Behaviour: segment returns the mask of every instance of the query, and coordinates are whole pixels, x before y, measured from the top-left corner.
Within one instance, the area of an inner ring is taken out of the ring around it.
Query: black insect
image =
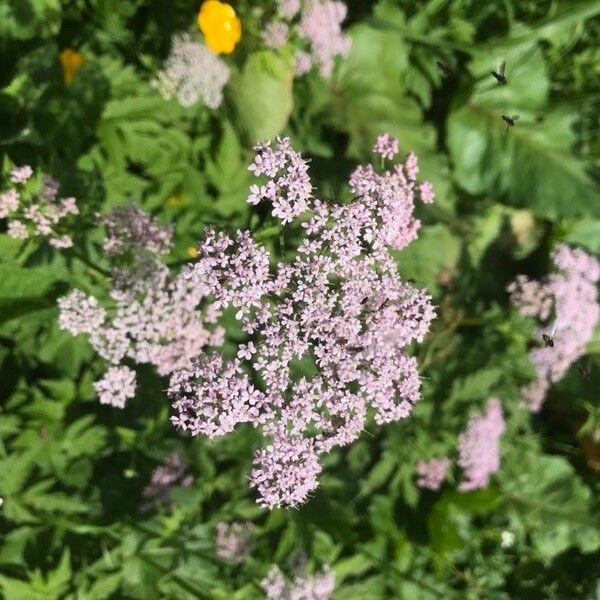
[[[416,280],[413,278],[408,278],[407,280],[407,284],[408,283],[412,285],[416,284]]]
[[[578,370],[583,379],[587,381],[589,381],[591,377],[592,369],[592,361],[588,359],[584,365],[579,365]]]
[[[501,115],[502,120],[506,123],[507,127],[506,129],[507,133],[510,127],[514,127],[519,119],[519,115],[511,115],[513,116],[505,115]]]
[[[449,78],[453,76],[454,72],[451,67],[444,63],[440,61],[436,61],[436,64],[438,68],[442,71],[444,77]]]
[[[505,76],[505,70],[506,64],[504,60],[499,66],[497,71],[491,71],[490,73],[496,80],[500,85],[507,85],[508,82]]]
[[[542,336],[544,343],[546,347],[554,347],[554,338],[551,336],[546,334],[542,334]]]

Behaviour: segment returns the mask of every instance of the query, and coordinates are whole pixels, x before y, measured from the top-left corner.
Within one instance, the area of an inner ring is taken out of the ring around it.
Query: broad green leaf
[[[500,471],[500,480],[505,497],[510,507],[509,511],[514,530],[526,530],[531,537],[533,547],[543,560],[549,561],[572,546],[584,552],[593,552],[600,548],[600,523],[597,513],[592,511],[592,499],[590,490],[577,475],[572,465],[564,458],[557,456],[544,456],[532,451],[513,454]]]
[[[54,284],[62,279],[65,274],[60,268],[44,266],[45,267],[22,267],[15,265],[8,265],[0,264],[0,301],[16,299],[30,298],[45,295]]]
[[[414,278],[418,287],[426,287],[432,294],[438,289],[439,277],[444,270],[452,273],[458,261],[460,254],[460,242],[446,226],[439,224],[425,227],[420,230],[418,239],[406,248],[396,254],[401,275],[406,278]]]
[[[331,104],[329,117],[335,126],[350,135],[348,152],[353,158],[372,159],[371,149],[378,134],[388,133],[399,138],[401,154],[416,153],[419,158],[422,178],[433,181],[438,200],[447,205],[449,192],[446,163],[443,157],[435,151],[435,131],[433,127],[423,122],[421,111],[417,103],[407,96],[404,83],[408,62],[408,47],[396,30],[380,29],[364,23],[351,27],[352,47],[348,56],[341,61],[331,84]],[[389,6],[384,11],[388,22],[402,22],[402,13],[396,8]]]
[[[573,156],[571,148],[574,141],[573,125],[577,114],[564,110],[544,110],[548,89],[545,66],[541,51],[533,41],[507,49],[503,47],[477,55],[470,67],[475,77],[479,78],[472,95],[462,104],[456,104],[449,117],[448,128],[448,145],[455,167],[455,181],[470,194],[486,194],[505,201],[514,206],[528,208],[539,215],[551,218],[582,215],[599,215],[598,189],[586,173],[585,164]],[[497,63],[506,59],[507,86],[497,85],[489,75],[489,65]],[[500,115],[519,115],[520,119],[508,130]]]
[[[570,230],[565,239],[566,242],[581,246],[590,252],[597,254],[600,254],[600,220],[595,220],[593,221],[583,221],[578,223]]]
[[[259,51],[250,55],[241,72],[233,75],[229,86],[232,98],[241,126],[251,143],[271,138],[280,133],[287,124],[293,105],[292,85],[293,81],[293,58],[268,51]]]

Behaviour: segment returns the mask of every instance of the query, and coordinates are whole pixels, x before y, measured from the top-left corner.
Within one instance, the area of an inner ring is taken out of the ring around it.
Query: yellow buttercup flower
[[[226,3],[215,0],[207,0],[202,4],[198,17],[198,22],[200,29],[204,35],[207,47],[216,54],[230,54],[241,39],[241,22],[232,6]]]
[[[81,53],[68,47],[59,54],[59,60],[62,68],[63,76],[63,81],[67,84],[72,82],[76,74],[83,65],[85,61],[85,56]]]
[[[172,208],[176,208],[181,206],[185,203],[184,198],[180,195],[173,194],[167,198],[167,204]]]
[[[193,258],[197,258],[199,254],[198,249],[194,246],[189,246],[187,249],[187,253],[189,257]]]

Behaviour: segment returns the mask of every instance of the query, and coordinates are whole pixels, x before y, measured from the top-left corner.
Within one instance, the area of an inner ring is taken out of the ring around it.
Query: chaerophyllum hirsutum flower
[[[332,73],[336,57],[347,55],[351,48],[351,37],[342,31],[342,24],[347,15],[347,7],[345,3],[337,0],[278,0],[276,16],[264,26],[263,39],[268,48],[278,49],[285,45],[291,36],[296,44],[295,61],[295,75],[300,77],[315,67],[323,78],[328,79]]]
[[[408,344],[422,341],[435,314],[429,294],[400,279],[391,249],[402,249],[416,239],[420,223],[414,216],[415,199],[419,197],[417,157],[413,156],[380,174],[370,164],[357,167],[348,183],[354,198],[350,203],[335,203],[314,198],[306,161],[292,149],[289,138],[278,139],[274,146],[270,143],[259,144],[250,170],[267,181],[250,189],[249,203],[270,203],[273,216],[283,223],[301,224],[304,234],[294,257],[274,264],[274,257],[245,230],[232,236],[209,229],[200,243],[198,261],[187,270],[187,279],[208,293],[219,309],[231,308],[249,339],[239,346],[236,357],[228,359],[219,353],[203,353],[172,374],[169,390],[175,412],[173,425],[194,435],[220,436],[233,432],[237,424],[248,423],[261,430],[265,440],[264,447],[256,451],[249,481],[259,492],[259,504],[270,508],[302,504],[316,488],[322,467],[320,457],[335,447],[350,444],[359,437],[370,414],[379,425],[406,418],[421,395],[416,359],[407,353]],[[310,374],[299,369],[300,362],[313,364]]]
[[[86,334],[93,348],[109,364],[106,373],[94,385],[101,403],[123,408],[127,400],[135,396],[136,374],[129,364],[151,364],[160,375],[168,375],[175,370],[182,367],[206,345],[221,345],[224,333],[222,327],[210,327],[220,313],[212,304],[204,302],[206,291],[192,282],[182,272],[174,273],[160,260],[160,255],[167,253],[171,246],[171,228],[161,226],[151,217],[136,206],[118,207],[98,221],[106,227],[107,234],[103,247],[108,257],[121,262],[111,270],[108,285],[109,302],[101,303],[96,298],[76,289],[59,299],[59,326],[74,335]]]
[[[530,351],[530,358],[537,372],[537,378],[521,390],[527,402],[527,407],[533,412],[539,411],[552,384],[561,380],[571,365],[586,353],[586,344],[592,339],[594,330],[600,320],[600,305],[598,301],[597,283],[600,279],[600,261],[580,249],[558,244],[552,251],[552,260],[557,270],[540,281],[531,280],[526,275],[519,275],[508,287],[512,302],[524,316],[537,318],[540,323],[536,333],[538,345]]]
[[[73,244],[71,236],[64,232],[69,229],[64,225],[70,216],[80,214],[74,197],[57,197],[59,189],[58,182],[46,175],[35,178],[33,170],[28,164],[11,170],[10,179],[12,186],[0,194],[0,219],[8,219],[6,232],[11,238],[23,240],[38,237],[44,239],[52,246],[57,249],[63,249],[70,248]]]

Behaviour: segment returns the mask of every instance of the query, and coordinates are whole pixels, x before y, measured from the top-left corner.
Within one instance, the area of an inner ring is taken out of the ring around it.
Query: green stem
[[[102,275],[106,277],[110,277],[110,272],[102,267],[96,264],[84,255],[77,250],[73,248],[72,251],[72,255],[79,260],[84,264],[90,268],[96,271]]]

